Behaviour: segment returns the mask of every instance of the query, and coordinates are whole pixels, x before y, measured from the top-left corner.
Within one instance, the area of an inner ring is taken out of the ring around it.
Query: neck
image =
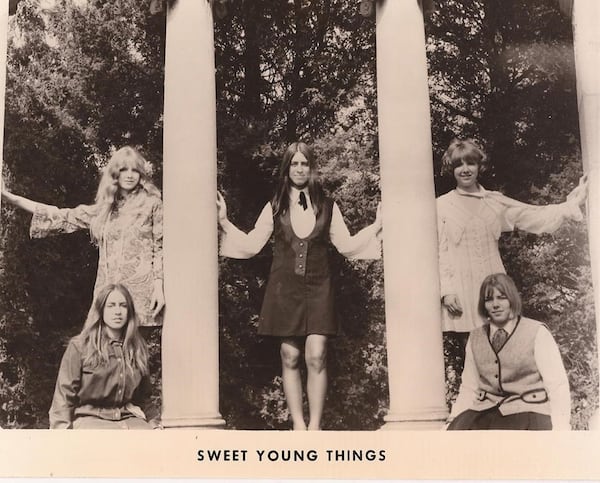
[[[476,193],[480,191],[479,184],[477,183],[473,185],[465,188],[466,187],[457,187],[461,190],[468,193]]]
[[[104,330],[105,328],[106,333],[111,340],[122,340],[123,333],[123,329],[119,330],[114,329],[109,327],[106,325],[104,325]]]

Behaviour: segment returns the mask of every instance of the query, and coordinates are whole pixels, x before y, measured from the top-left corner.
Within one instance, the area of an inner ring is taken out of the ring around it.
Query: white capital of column
[[[384,230],[384,246],[385,294],[390,405],[384,429],[438,429],[447,416],[441,324],[435,198],[433,176],[431,130],[423,18],[417,0],[391,0],[378,7],[377,32],[377,70],[379,142]]]
[[[164,259],[166,307],[162,348],[163,407],[162,422],[165,427],[211,428],[224,425],[219,410],[219,364],[217,235],[216,220],[216,120],[213,29],[210,4],[205,0],[178,0],[168,14],[166,44],[164,128]]]

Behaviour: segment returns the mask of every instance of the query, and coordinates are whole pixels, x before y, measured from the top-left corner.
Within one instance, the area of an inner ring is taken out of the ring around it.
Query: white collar
[[[474,192],[468,192],[458,187],[455,188],[455,192],[459,195],[463,196],[467,196],[479,198],[483,198],[487,196],[487,191],[484,187],[479,184],[478,185],[478,191]]]
[[[512,334],[516,326],[518,319],[518,317],[507,322],[502,328],[506,331],[508,335]],[[490,341],[496,331],[500,329],[500,327],[499,327],[494,324],[490,322]]]
[[[293,186],[292,185],[289,193],[290,201],[290,202],[294,203],[298,202],[300,196],[300,192],[304,192],[304,193],[308,200],[310,200],[310,198],[309,191],[307,186],[301,189],[299,189]]]

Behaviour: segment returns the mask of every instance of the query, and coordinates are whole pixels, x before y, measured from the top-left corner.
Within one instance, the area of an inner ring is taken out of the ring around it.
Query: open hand
[[[580,177],[579,183],[577,187],[571,191],[567,197],[567,200],[576,204],[579,205],[583,204],[586,201],[588,193],[588,176],[587,174]]]
[[[158,279],[155,282],[153,291],[151,297],[150,303],[150,307],[152,311],[152,317],[156,317],[158,315],[165,305],[165,300],[163,288],[163,284],[162,280]]]
[[[219,191],[218,193],[217,191],[217,202],[216,202],[218,213],[218,220],[220,224],[221,224],[227,220],[227,208],[226,203],[224,198]]]
[[[381,202],[379,202],[377,208],[376,212],[376,216],[374,224],[376,228],[376,233],[380,232],[381,231],[383,227],[382,214]]]

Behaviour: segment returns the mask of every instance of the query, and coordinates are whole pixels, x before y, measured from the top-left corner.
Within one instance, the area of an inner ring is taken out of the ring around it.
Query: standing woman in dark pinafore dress
[[[379,208],[374,223],[351,237],[337,204],[326,196],[319,181],[315,158],[311,150],[305,143],[295,142],[288,147],[283,156],[276,193],[263,209],[252,231],[247,234],[241,231],[228,220],[225,201],[219,193],[217,202],[219,221],[224,233],[221,242],[221,255],[241,259],[249,258],[259,253],[273,234],[274,242],[273,260],[259,321],[259,335],[280,337],[281,341],[282,376],[284,392],[295,430],[320,430],[327,385],[326,362],[328,336],[337,335],[338,329],[333,306],[333,291],[328,256],[328,247],[330,241],[342,255],[354,259],[374,259],[380,257],[381,245],[378,236],[382,227]],[[309,421],[307,426],[303,416],[300,365],[303,348],[307,369],[307,391],[309,406]]]

